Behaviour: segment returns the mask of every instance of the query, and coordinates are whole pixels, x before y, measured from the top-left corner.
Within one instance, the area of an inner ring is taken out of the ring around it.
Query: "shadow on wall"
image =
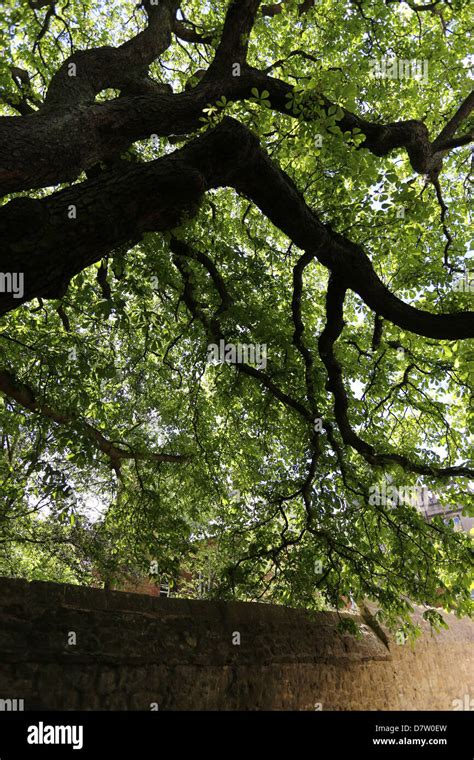
[[[450,628],[432,636],[428,624],[413,650],[409,644],[399,645],[388,634],[367,624],[368,618],[350,616],[362,625],[363,635],[360,639],[337,633],[338,615],[330,612],[317,613],[265,604],[171,599],[49,583],[0,578],[0,709],[87,710],[142,710],[191,709],[236,710],[436,710],[467,709],[474,708],[473,622],[445,615]]]

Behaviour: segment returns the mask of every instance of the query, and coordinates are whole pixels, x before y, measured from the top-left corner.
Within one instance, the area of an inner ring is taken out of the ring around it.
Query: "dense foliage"
[[[428,616],[436,623],[435,604],[468,615],[471,561],[470,538],[439,518],[427,523],[414,502],[428,493],[472,510],[469,425],[473,322],[469,277],[472,105],[468,49],[469,9],[463,0],[406,3],[387,0],[285,2],[269,7],[253,0],[143,3],[90,0],[3,0],[0,27],[5,49],[0,65],[0,184],[5,200],[0,212],[0,270],[24,273],[24,294],[0,293],[1,573],[87,582],[149,573],[152,559],[168,577],[187,565],[213,573],[212,594],[311,606],[341,606],[347,598],[375,600],[392,626],[408,625],[411,600],[428,605]],[[254,348],[230,361],[209,361],[210,345]],[[384,483],[392,487],[392,498],[374,498]]]

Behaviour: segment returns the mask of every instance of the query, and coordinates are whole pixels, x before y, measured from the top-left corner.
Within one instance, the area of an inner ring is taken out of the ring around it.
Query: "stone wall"
[[[313,613],[265,604],[170,599],[65,585],[0,578],[0,699],[24,699],[25,709],[129,710],[172,709],[257,709],[313,710],[321,704],[322,710],[451,710],[455,699],[467,701],[474,696],[474,685],[472,653],[473,623],[447,616],[450,628],[433,637],[427,629],[414,648],[388,640],[388,645],[366,624],[362,639],[339,635],[336,629],[338,619],[335,613]]]

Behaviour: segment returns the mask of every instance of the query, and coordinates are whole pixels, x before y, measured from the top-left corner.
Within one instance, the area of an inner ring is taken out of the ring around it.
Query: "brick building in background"
[[[211,579],[200,571],[195,573],[188,570],[182,569],[178,577],[173,579],[155,572],[155,580],[150,577],[127,577],[120,587],[113,584],[110,588],[129,592],[154,596],[182,596],[198,598],[202,598],[212,585]],[[438,496],[425,492],[420,496],[417,508],[426,520],[430,521],[437,516],[441,516],[446,524],[453,523],[453,530],[468,533],[474,529],[474,518],[463,516],[463,507],[459,505],[455,506],[441,505]],[[216,545],[216,539],[206,539],[206,547],[212,552]],[[353,600],[343,598],[346,603],[346,609],[357,609]],[[474,599],[474,588],[472,594]]]
[[[441,516],[446,524],[452,521],[454,530],[469,533],[474,527],[474,518],[463,516],[463,507],[459,505],[453,506],[442,505],[436,495],[430,495],[425,503],[421,502],[418,508],[426,520],[430,521],[436,516]]]

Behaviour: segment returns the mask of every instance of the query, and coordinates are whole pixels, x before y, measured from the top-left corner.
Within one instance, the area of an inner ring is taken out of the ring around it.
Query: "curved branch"
[[[314,368],[314,362],[313,357],[310,351],[303,341],[303,334],[305,328],[301,311],[301,302],[303,290],[303,278],[304,270],[315,257],[314,252],[305,252],[298,260],[293,269],[293,279],[292,314],[294,326],[293,343],[303,358],[305,369],[305,378],[307,390],[307,397],[315,417],[320,417],[317,407],[316,400]]]
[[[37,188],[73,180],[84,170],[125,150],[135,141],[147,138],[152,134],[167,136],[188,134],[201,126],[199,119],[206,105],[224,95],[230,100],[241,101],[252,97],[252,89],[267,90],[272,108],[290,118],[296,117],[288,111],[288,95],[294,91],[293,86],[243,63],[240,76],[232,76],[232,62],[245,55],[246,45],[237,42],[229,34],[201,82],[190,91],[174,94],[146,76],[146,70],[131,69],[126,76],[115,58],[122,49],[104,48],[99,50],[97,76],[94,80],[95,63],[91,57],[91,72],[85,73],[79,86],[70,83],[75,79],[63,72],[61,81],[67,79],[64,97],[59,92],[55,108],[47,108],[23,117],[0,117],[0,194]],[[430,174],[436,161],[440,165],[440,153],[451,146],[434,149],[430,142],[427,127],[422,121],[412,120],[382,124],[369,121],[343,108],[338,124],[343,132],[358,129],[365,135],[364,148],[381,157],[400,147],[406,149],[413,169],[419,173]],[[124,92],[121,98],[102,103],[91,103],[99,86],[116,87]],[[318,92],[317,98],[326,112],[336,104]],[[88,107],[78,107],[77,98],[83,96],[89,103]],[[251,14],[246,13],[247,28],[250,24]],[[305,120],[314,118],[309,112]],[[97,51],[87,51],[95,55]]]
[[[348,414],[349,403],[342,376],[342,367],[334,354],[334,344],[342,333],[344,327],[343,310],[346,288],[337,278],[331,275],[326,298],[326,323],[318,342],[319,353],[327,371],[328,377],[327,389],[332,392],[334,399],[334,414],[344,443],[357,451],[373,466],[383,466],[389,464],[396,464],[408,471],[423,475],[439,477],[450,477],[457,476],[474,477],[474,470],[463,466],[455,466],[443,468],[432,467],[411,461],[408,457],[395,453],[377,453],[374,447],[361,438],[352,428]]]
[[[52,79],[44,103],[43,109],[64,109],[92,104],[97,94],[104,89],[111,88],[137,92],[151,91],[154,87],[154,82],[147,77],[148,66],[171,45],[171,33],[179,0],[160,0],[159,5],[152,4],[151,0],[145,0],[142,4],[145,8],[148,16],[148,25],[143,31],[117,48],[111,47],[104,47],[79,51],[70,56],[62,65]]]
[[[433,143],[433,149],[436,151],[449,149],[446,147],[450,138],[454,136],[457,130],[462,123],[470,114],[474,108],[474,91],[472,91],[464,100],[457,110],[456,112],[441,131]],[[473,139],[474,135],[471,134],[471,139]]]
[[[474,336],[474,312],[433,314],[405,303],[391,292],[381,281],[363,249],[321,222],[288,175],[272,162],[251,131],[234,119],[226,118],[220,125],[169,156],[144,164],[104,172],[97,177],[40,200],[15,199],[0,209],[0,243],[3,247],[3,271],[25,273],[25,289],[23,298],[15,299],[12,293],[0,294],[0,315],[37,296],[58,297],[72,277],[116,246],[140,238],[144,231],[171,229],[178,225],[182,212],[193,213],[204,191],[228,185],[249,197],[272,222],[303,250],[311,252],[349,288],[356,292],[372,310],[402,328],[427,337],[447,340],[468,338]],[[69,220],[67,210],[73,206],[76,210],[76,219]]]
[[[211,44],[213,40],[212,34],[205,35],[201,34],[194,29],[191,29],[182,21],[175,19],[173,26],[173,32],[178,38],[186,42],[202,44]]]
[[[0,370],[0,391],[24,408],[60,425],[65,425],[92,441],[101,451],[109,457],[111,465],[118,474],[122,460],[141,460],[153,462],[184,462],[188,460],[188,456],[161,453],[136,451],[132,447],[125,449],[106,438],[100,431],[85,420],[81,420],[70,414],[65,414],[38,400],[33,390],[27,385],[18,381],[8,370]]]

